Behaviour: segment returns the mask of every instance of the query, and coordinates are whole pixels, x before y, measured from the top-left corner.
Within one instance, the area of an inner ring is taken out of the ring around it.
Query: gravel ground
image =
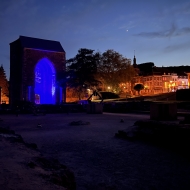
[[[117,131],[131,127],[136,120],[143,119],[148,119],[149,115],[121,114],[97,114],[75,113],[69,114],[49,114],[45,116],[21,115],[17,117],[14,115],[2,115],[1,117],[14,131],[22,136],[25,142],[32,143],[36,143],[39,149],[45,156],[57,158],[63,164],[69,167],[75,174],[77,186],[77,190],[186,190],[190,190],[190,160],[187,158],[171,150],[138,141],[132,141],[117,139],[114,136]],[[82,124],[88,125],[68,125],[74,121],[82,121]],[[121,118],[124,122],[120,122]]]

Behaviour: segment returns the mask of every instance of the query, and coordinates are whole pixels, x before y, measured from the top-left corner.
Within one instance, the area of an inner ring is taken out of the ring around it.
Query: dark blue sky
[[[134,49],[137,59],[137,63],[150,62],[154,62],[156,66],[169,66],[190,65],[190,0],[99,0],[0,0],[0,64],[3,64],[9,79],[9,43],[17,39],[20,35],[60,41],[66,52],[67,59],[75,56],[79,48],[87,48],[102,52],[108,49],[113,49],[128,58],[133,59],[134,53]]]

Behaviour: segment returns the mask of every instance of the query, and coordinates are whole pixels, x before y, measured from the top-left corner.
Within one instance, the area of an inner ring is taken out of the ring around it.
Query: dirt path
[[[188,159],[167,149],[156,147],[152,145],[134,141],[119,140],[113,136],[120,129],[124,129],[133,125],[136,120],[149,117],[145,115],[109,114],[92,115],[83,113],[77,114],[72,113],[68,115],[64,114],[60,114],[41,116],[22,115],[17,118],[14,116],[1,116],[13,130],[22,135],[25,141],[30,142],[35,142],[38,146],[39,150],[45,155],[54,157],[67,166],[74,172],[76,178],[77,190],[150,190],[190,190],[190,163]],[[69,126],[69,123],[80,120],[91,123],[88,125]],[[38,124],[43,127],[37,128]],[[120,122],[122,118],[124,122]]]

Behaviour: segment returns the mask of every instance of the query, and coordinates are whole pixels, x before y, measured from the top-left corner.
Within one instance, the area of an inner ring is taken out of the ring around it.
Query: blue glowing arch
[[[55,104],[55,89],[56,77],[56,73],[53,64],[47,58],[43,58],[36,64],[35,71],[35,89],[34,87],[35,95],[35,103],[38,104]]]

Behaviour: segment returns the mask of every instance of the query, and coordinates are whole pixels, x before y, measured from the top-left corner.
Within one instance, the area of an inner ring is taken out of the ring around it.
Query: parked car
[[[102,97],[103,101],[104,101],[107,100],[105,101],[110,100],[118,100],[120,98],[118,94],[111,92],[101,91],[99,92],[98,92],[101,97]],[[94,102],[99,101],[102,99],[98,96],[98,95],[96,96],[92,96],[92,101],[96,101]]]

